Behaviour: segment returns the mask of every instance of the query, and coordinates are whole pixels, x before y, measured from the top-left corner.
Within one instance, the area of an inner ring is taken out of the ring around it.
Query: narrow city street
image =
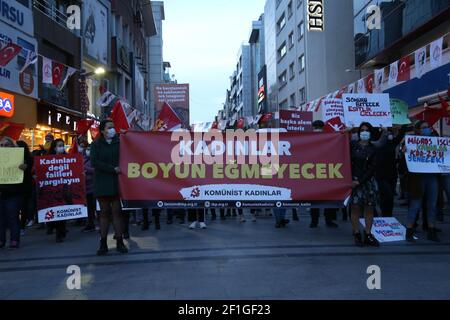
[[[284,300],[307,299],[450,299],[448,287],[448,273],[450,269],[450,242],[448,216],[446,222],[438,225],[444,230],[441,244],[432,243],[424,239],[425,233],[419,233],[420,240],[413,244],[404,242],[385,244],[380,248],[358,248],[353,245],[349,222],[338,221],[340,229],[327,229],[322,220],[318,229],[309,229],[309,216],[305,213],[300,216],[300,222],[292,222],[286,229],[275,229],[272,217],[260,217],[257,222],[248,221],[241,225],[236,218],[230,218],[226,221],[208,221],[208,230],[189,230],[186,225],[167,225],[162,220],[162,230],[156,232],[152,224],[150,231],[142,231],[136,226],[131,227],[130,252],[127,256],[115,253],[115,242],[109,237],[110,253],[107,257],[96,257],[99,236],[95,233],[81,234],[80,227],[70,226],[66,242],[59,244],[54,243],[54,236],[45,235],[45,230],[29,230],[23,240],[23,247],[18,251],[0,250],[0,299],[196,299],[204,300],[217,299],[280,299]],[[66,271],[69,265],[78,265],[81,270],[81,290],[69,290],[66,285],[67,277]],[[367,267],[377,265],[381,270],[381,290],[369,290],[366,283],[368,278]],[[406,217],[401,213],[400,220]]]

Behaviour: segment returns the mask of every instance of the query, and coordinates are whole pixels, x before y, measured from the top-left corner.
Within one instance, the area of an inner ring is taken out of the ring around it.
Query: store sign
[[[323,0],[308,0],[307,6],[308,22],[308,31],[316,31],[323,32],[324,30],[324,5]]]
[[[33,17],[31,9],[23,5],[16,0],[0,0],[0,20],[28,35],[33,36],[34,34]]]
[[[76,130],[77,120],[78,122],[79,118],[52,108],[44,106],[39,106],[38,119],[38,123],[41,125],[48,126],[52,128],[55,128],[71,132],[75,132]]]
[[[7,65],[3,67],[0,67],[0,88],[3,88],[15,93],[31,97],[37,99],[38,94],[37,83],[37,73],[35,67],[30,67],[22,73],[19,72],[22,68],[26,60],[27,50],[37,51],[37,43],[35,39],[26,35],[18,30],[10,26],[4,22],[0,21],[0,40],[4,43],[16,43],[24,48],[17,57],[16,57]]]
[[[14,113],[14,109],[15,105],[14,104],[14,95],[11,95],[0,91],[0,117],[4,117],[9,118],[13,117]]]

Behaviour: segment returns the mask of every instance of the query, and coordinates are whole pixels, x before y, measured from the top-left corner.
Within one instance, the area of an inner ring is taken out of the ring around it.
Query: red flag
[[[213,129],[217,130],[219,126],[218,122],[214,122],[211,128],[212,129]]]
[[[408,56],[400,59],[399,64],[399,68],[397,80],[399,82],[405,81],[409,81],[410,79],[410,57]]]
[[[169,104],[165,103],[164,104],[158,118],[155,123],[154,127],[152,131],[171,131],[179,129],[182,125],[182,121],[181,120],[176,113],[171,107]]]
[[[123,131],[128,131],[130,128],[127,118],[120,100],[118,100],[112,109],[110,118],[111,118],[115,126],[116,131],[119,133]]]
[[[58,62],[54,61],[52,61],[52,75],[53,85],[59,87],[63,79],[65,68],[66,67],[62,64]]]
[[[78,122],[77,121],[77,126],[76,131],[77,135],[84,135],[87,133],[94,123],[94,120],[93,120],[84,119]]]
[[[346,127],[344,123],[342,122],[340,116],[333,118],[326,122],[324,129],[324,132],[331,133],[338,132],[336,131],[344,130]]]
[[[341,88],[336,96],[336,99],[341,99],[343,98],[343,94],[347,92],[348,87],[344,87],[342,88]]]
[[[441,109],[444,117],[450,117],[450,107],[447,101],[445,100],[439,95],[439,100],[441,104]]]
[[[0,66],[3,67],[9,64],[10,61],[14,58],[21,52],[22,48],[22,47],[18,45],[13,43],[9,43],[4,47],[0,50]]]
[[[267,113],[263,115],[259,121],[259,123],[266,123],[270,121],[273,115],[271,114],[273,113]]]
[[[72,155],[80,153],[78,151],[78,142],[76,137],[74,138],[73,138],[71,147],[70,148],[68,152],[68,154]]]
[[[373,93],[374,81],[374,74],[371,74],[365,78],[365,84],[366,92],[369,93]]]
[[[16,140],[20,139],[21,134],[25,127],[25,124],[19,124],[8,122],[3,122],[1,123],[0,124],[0,136],[5,136],[9,137],[14,140]]]
[[[240,118],[237,123],[237,129],[244,129],[245,125],[245,120],[244,118]]]
[[[94,124],[90,127],[89,131],[93,140],[96,140],[97,138],[100,134],[99,126],[99,122],[98,121],[94,121]]]

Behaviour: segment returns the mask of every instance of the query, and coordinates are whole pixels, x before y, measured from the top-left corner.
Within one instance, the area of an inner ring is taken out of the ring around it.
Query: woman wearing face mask
[[[66,221],[59,221],[55,222],[48,223],[48,234],[52,234],[54,228],[56,232],[56,242],[59,243],[63,242],[66,237],[67,232],[66,227]],[[48,154],[51,155],[61,155],[66,154],[64,141],[61,139],[55,139],[51,144]],[[70,196],[70,192],[64,192],[66,204],[70,204],[71,201]]]
[[[414,225],[417,217],[422,207],[423,202],[426,202],[426,208],[428,220],[428,232],[427,237],[429,241],[440,242],[435,226],[436,218],[438,194],[438,175],[431,173],[414,173],[408,172],[408,190],[410,199],[409,204],[406,240],[410,242],[414,242]],[[415,134],[419,136],[433,136],[433,131],[425,121],[419,121],[415,126]]]
[[[375,178],[376,162],[376,147],[371,143],[373,128],[369,123],[362,123],[358,129],[359,141],[352,141],[351,146],[351,163],[353,178],[353,190],[351,200],[351,217],[355,244],[358,246],[368,245],[369,246],[378,247],[379,243],[371,233],[373,223],[374,209],[377,199],[377,186]],[[364,241],[362,238],[359,225],[360,213],[364,213],[366,228],[365,226]]]
[[[99,255],[106,255],[108,251],[107,241],[110,219],[112,217],[117,245],[116,250],[121,253],[127,253],[128,250],[123,241],[123,221],[119,191],[119,186],[118,177],[121,172],[119,166],[119,160],[120,140],[114,128],[114,123],[110,120],[105,120],[101,122],[99,127],[101,134],[97,140],[92,143],[91,148],[91,162],[94,169],[94,193],[100,204],[100,230],[101,236],[100,247],[97,253]]]

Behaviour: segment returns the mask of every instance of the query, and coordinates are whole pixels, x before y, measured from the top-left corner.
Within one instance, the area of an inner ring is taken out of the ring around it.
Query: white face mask
[[[83,153],[84,149],[83,147],[78,147],[78,151],[79,153]]]
[[[90,157],[90,150],[86,150],[85,154],[86,154],[87,157]]]
[[[65,152],[65,148],[63,147],[57,147],[56,149],[56,153],[59,154],[63,154]]]
[[[366,131],[364,131],[360,133],[360,137],[362,141],[369,141],[371,137],[371,133]]]
[[[107,134],[107,138],[109,139],[113,139],[115,137],[116,133],[116,132],[115,128],[110,128],[109,130],[108,128]]]
[[[393,141],[394,140],[394,136],[393,135],[389,135],[388,138],[389,141]]]

